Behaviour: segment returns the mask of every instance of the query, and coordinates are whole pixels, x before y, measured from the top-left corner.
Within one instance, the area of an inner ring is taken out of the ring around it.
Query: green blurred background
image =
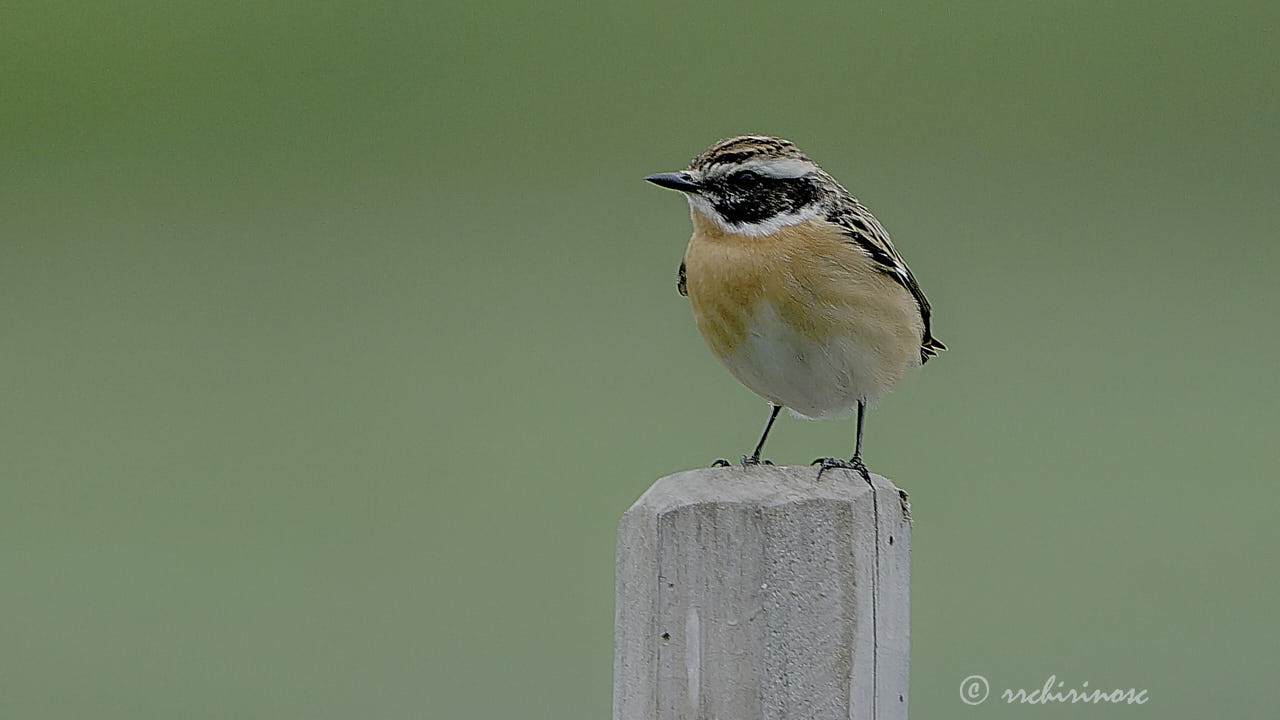
[[[867,203],[890,230],[935,305],[935,333],[952,347],[869,415],[868,463],[913,493],[913,709],[914,717],[1257,717],[1274,714],[1273,675],[1280,663],[1277,324],[1280,8],[1276,3],[647,3],[643,5],[139,2],[5,3],[0,17],[0,718],[605,718],[610,713],[613,545],[617,517],[656,477],[750,449],[766,407],[720,368],[703,346],[673,285],[689,227],[683,200],[640,181],[647,173],[676,169],[715,139],[745,131],[791,137]],[[999,688],[1038,688],[1052,672],[1072,684],[1149,688],[1146,707],[965,707],[959,681],[977,672]],[[853,423],[786,420],[775,429],[769,455],[783,463],[850,451]]]

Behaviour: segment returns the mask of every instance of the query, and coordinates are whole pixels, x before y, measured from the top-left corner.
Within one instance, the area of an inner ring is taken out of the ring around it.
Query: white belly
[[[841,414],[855,409],[858,401],[872,399],[888,391],[887,375],[897,374],[882,366],[882,355],[869,346],[870,338],[859,339],[857,331],[817,340],[807,337],[786,323],[772,304],[764,301],[752,313],[743,339],[730,355],[721,358],[730,371],[750,389],[773,403],[785,406],[796,414],[811,419]]]

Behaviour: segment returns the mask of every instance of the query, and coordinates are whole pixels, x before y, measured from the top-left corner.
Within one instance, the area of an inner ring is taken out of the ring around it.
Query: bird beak
[[[683,192],[697,192],[701,186],[688,171],[661,173],[648,176],[645,180],[659,186]]]

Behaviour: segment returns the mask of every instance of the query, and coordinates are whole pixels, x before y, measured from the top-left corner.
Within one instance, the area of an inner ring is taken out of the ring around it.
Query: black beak
[[[648,176],[645,180],[659,186],[684,192],[695,192],[700,189],[700,186],[687,171],[676,172],[660,173]]]

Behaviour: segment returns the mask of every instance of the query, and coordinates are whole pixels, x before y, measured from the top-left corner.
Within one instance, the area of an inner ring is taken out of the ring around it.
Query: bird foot
[[[764,465],[769,466],[775,465],[771,460],[743,455],[740,460],[741,467],[748,467]],[[732,463],[726,459],[721,458],[713,462],[710,467],[731,467]]]
[[[819,465],[818,479],[820,479],[824,471],[832,469],[848,469],[857,472],[870,484],[870,477],[869,472],[861,458],[855,455],[852,459],[848,460],[833,458],[819,458],[814,460],[810,465]]]

